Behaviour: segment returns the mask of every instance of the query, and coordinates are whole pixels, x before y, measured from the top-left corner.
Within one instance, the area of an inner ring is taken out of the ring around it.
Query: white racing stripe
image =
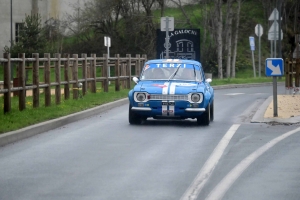
[[[174,81],[172,84],[171,82],[170,89],[170,94],[175,94],[175,90],[177,85],[176,84]]]
[[[243,160],[230,171],[222,180],[210,193],[206,199],[207,200],[213,200],[222,199],[225,194],[231,186],[239,177],[249,166],[252,163],[259,157],[264,153],[275,145],[279,142],[292,135],[300,131],[300,127],[296,129],[295,129],[284,134],[272,140],[258,149]]]
[[[175,92],[176,86],[174,82],[172,84],[171,82],[169,94],[171,94],[171,95],[175,94]],[[175,106],[169,106],[169,112],[170,110],[169,114],[170,116],[174,116],[175,114]],[[168,102],[173,102],[176,103],[174,101],[170,101]]]
[[[240,124],[233,124],[227,132],[223,137],[216,147],[213,152],[205,163],[204,165],[196,177],[193,182],[181,198],[181,200],[194,200],[197,198],[203,187],[210,177],[213,171],[220,159],[225,149],[228,145],[231,139],[237,130],[239,128]]]
[[[168,94],[169,86],[169,82],[165,82],[164,85],[167,87],[163,87],[162,92],[163,95],[167,95]]]
[[[163,116],[167,116],[168,114],[168,107],[167,102],[169,101],[162,101],[162,103],[167,103],[164,105],[162,105],[162,114]],[[165,82],[164,85],[167,87],[163,87],[162,92],[163,95],[167,95],[168,94],[169,86],[169,82]]]
[[[173,105],[169,105],[169,116],[174,116],[175,114],[175,106]],[[168,101],[171,103],[175,103],[175,101]]]

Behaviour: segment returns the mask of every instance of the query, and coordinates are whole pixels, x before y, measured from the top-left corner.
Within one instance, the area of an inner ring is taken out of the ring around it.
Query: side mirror
[[[212,81],[212,79],[211,78],[207,78],[206,81],[206,82],[211,83]]]
[[[140,81],[139,80],[137,77],[133,77],[132,79],[136,84]]]

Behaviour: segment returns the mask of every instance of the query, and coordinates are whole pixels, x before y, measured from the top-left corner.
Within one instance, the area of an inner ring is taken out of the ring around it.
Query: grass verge
[[[52,96],[51,102],[51,106],[45,108],[44,101],[44,95],[40,96],[40,108],[32,108],[32,97],[26,97],[26,109],[22,111],[18,111],[18,97],[12,97],[11,112],[4,114],[3,111],[3,95],[0,99],[1,110],[0,117],[0,134],[11,131],[20,129],[21,128],[49,120],[57,118],[81,111],[120,99],[127,97],[129,89],[123,89],[119,92],[115,92],[114,88],[110,88],[109,92],[105,92],[89,93],[82,97],[76,100],[71,98],[67,100],[62,100],[61,104],[56,105],[54,96]],[[64,98],[62,95],[62,99]]]
[[[88,93],[84,96],[76,100],[71,98],[68,100],[62,100],[61,104],[55,106],[55,99],[53,95],[52,98],[51,106],[47,107],[44,106],[44,95],[41,94],[40,99],[40,108],[32,108],[32,97],[26,97],[26,108],[23,112],[18,110],[18,97],[13,97],[11,106],[12,108],[11,112],[5,114],[2,112],[0,114],[0,134],[11,131],[20,129],[21,128],[49,120],[64,116],[98,106],[106,103],[115,101],[124,98],[126,98],[129,91],[129,89],[121,89],[121,91],[117,92],[114,91],[114,85],[111,85],[108,92],[97,91],[97,93]],[[263,77],[261,78],[241,78],[219,79],[213,79],[212,86],[224,85],[233,84],[242,84],[272,82],[272,78],[268,77]],[[3,111],[3,95],[0,99],[1,112]],[[278,81],[285,81],[282,79]],[[64,98],[62,95],[62,99]]]

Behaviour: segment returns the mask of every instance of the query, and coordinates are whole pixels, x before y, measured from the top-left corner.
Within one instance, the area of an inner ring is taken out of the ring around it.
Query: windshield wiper
[[[193,65],[194,73],[194,78],[196,82],[197,77],[196,76],[196,72],[195,65]]]
[[[175,76],[179,70],[180,66],[179,66],[173,74],[170,74],[172,75],[168,78],[168,82],[169,82],[171,78],[175,77]]]

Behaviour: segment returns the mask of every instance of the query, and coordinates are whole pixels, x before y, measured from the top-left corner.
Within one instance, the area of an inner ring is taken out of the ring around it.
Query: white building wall
[[[13,42],[15,39],[15,24],[20,23],[25,20],[25,15],[31,14],[33,6],[33,2],[37,2],[38,6],[38,11],[41,16],[43,25],[50,18],[61,20],[65,19],[66,14],[72,14],[77,11],[73,9],[79,6],[80,8],[84,7],[85,2],[92,1],[90,0],[0,0],[0,57],[3,57],[3,51],[5,46],[10,47],[11,29],[11,12],[10,14],[11,6],[11,1],[12,1],[13,25],[13,32],[12,30]],[[181,0],[182,5],[193,2],[192,0]],[[168,0],[166,0],[167,6],[176,6]]]
[[[2,57],[4,47],[6,46],[10,47],[11,29],[11,5],[10,0],[1,0],[0,3],[0,48],[1,52],[0,53],[0,57]],[[15,23],[22,22],[23,19],[24,21],[25,15],[26,14],[30,14],[31,10],[31,0],[12,0],[13,2],[12,9],[13,7],[12,17],[13,15],[13,32],[12,30],[13,39],[14,41]]]
[[[3,51],[5,46],[10,47],[11,29],[11,1],[12,1],[12,19],[13,29],[12,34],[13,42],[15,39],[15,24],[23,22],[25,20],[25,16],[31,14],[33,5],[33,1],[38,3],[38,11],[41,16],[43,25],[50,18],[61,20],[65,18],[66,13],[71,14],[75,11],[73,5],[78,5],[82,7],[84,6],[84,2],[90,0],[1,0],[0,1],[0,57],[3,57]]]

